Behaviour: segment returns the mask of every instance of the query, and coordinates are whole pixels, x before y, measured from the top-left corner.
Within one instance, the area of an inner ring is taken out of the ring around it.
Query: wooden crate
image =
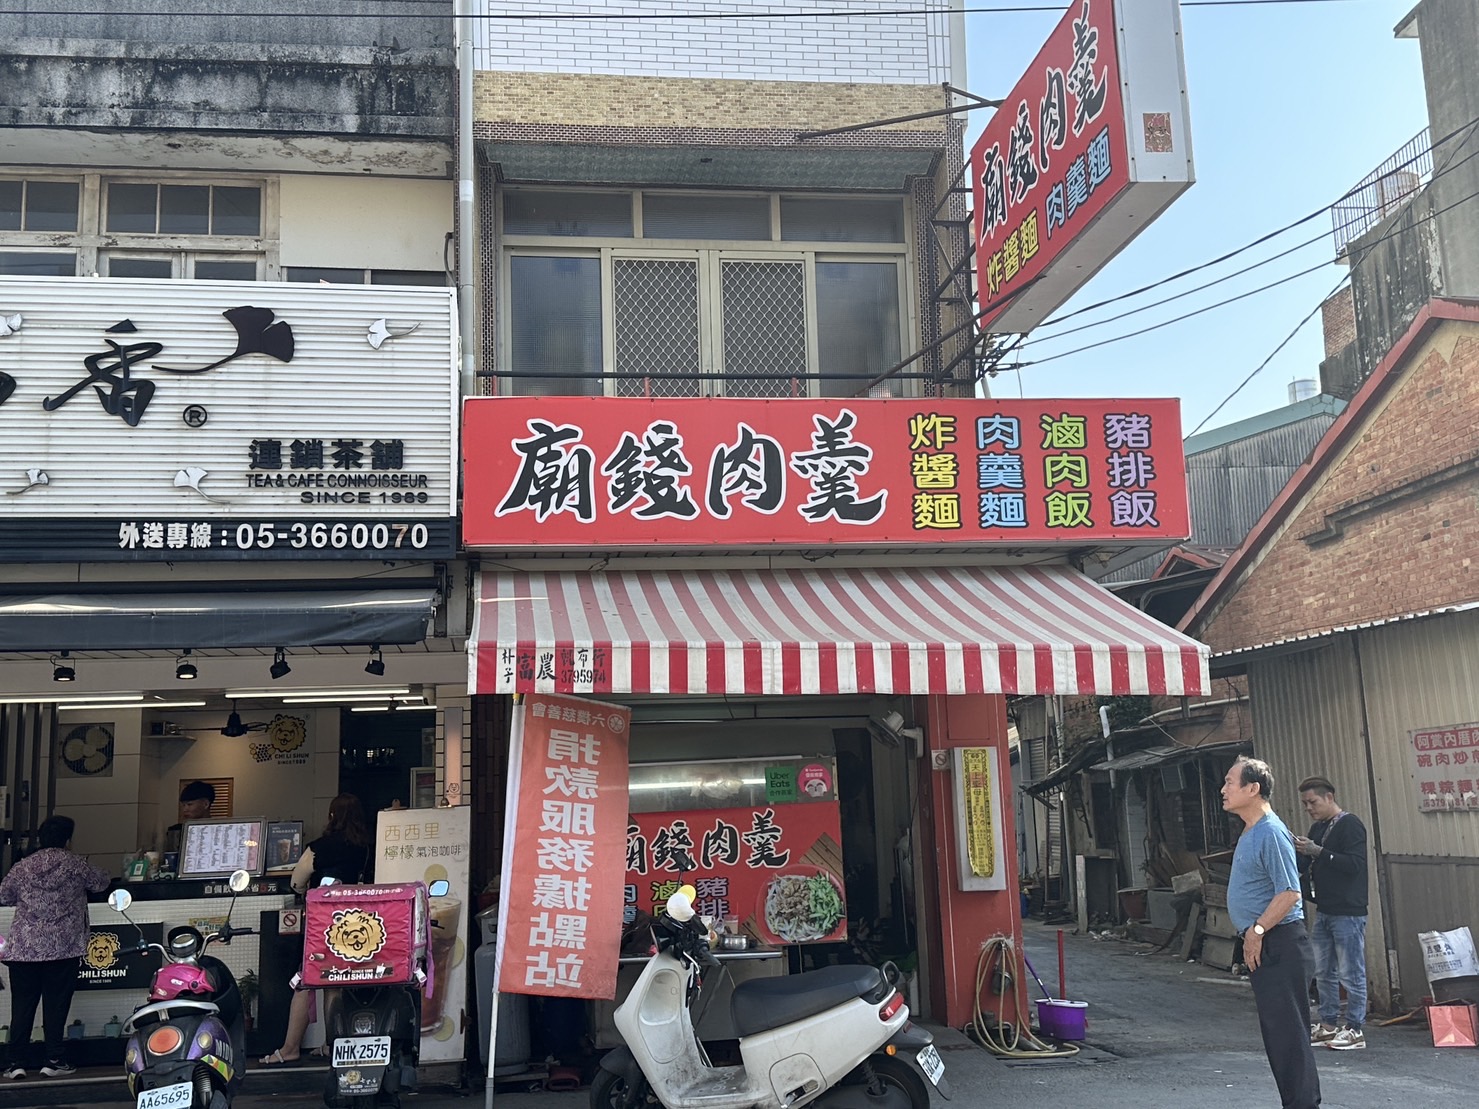
[[[1213,882],[1205,882],[1202,887],[1203,904],[1210,908],[1227,908],[1227,884]]]

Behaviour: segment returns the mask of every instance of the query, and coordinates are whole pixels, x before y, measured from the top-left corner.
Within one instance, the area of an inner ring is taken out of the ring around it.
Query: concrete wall
[[[377,2],[341,0],[330,10],[306,0],[250,0],[193,5],[190,16],[138,15],[157,5],[120,0],[107,15],[79,16],[67,0],[25,0],[31,14],[7,17],[6,35],[0,42],[0,125],[31,127],[225,129],[234,131],[444,137],[450,134],[455,79],[450,0],[441,5],[447,18],[399,18]],[[416,10],[434,16],[438,8],[427,3]]]
[[[1448,271],[1445,262],[1446,243],[1440,232],[1436,194],[1430,189],[1419,194],[1399,212],[1379,224],[1348,247],[1355,320],[1358,379],[1342,391],[1343,384],[1333,372],[1330,392],[1349,399],[1406,331],[1424,305],[1435,296],[1448,295]],[[1463,217],[1464,208],[1452,214]]]
[[[445,237],[453,228],[454,187],[448,182],[310,175],[284,175],[280,180],[281,264],[285,266],[425,270],[443,270]]]
[[[488,70],[795,81],[937,84],[950,79],[949,16],[944,14],[897,14],[902,6],[892,0],[794,0],[786,5],[764,0],[725,0],[702,8],[707,12],[759,18],[652,19],[635,20],[578,18],[496,19],[477,22],[475,42],[477,68]],[[480,0],[480,10],[557,16],[561,13],[620,13],[635,10],[626,0],[539,3]],[[688,0],[653,0],[640,6],[645,16],[695,12]],[[811,18],[795,18],[809,12],[819,13]]]

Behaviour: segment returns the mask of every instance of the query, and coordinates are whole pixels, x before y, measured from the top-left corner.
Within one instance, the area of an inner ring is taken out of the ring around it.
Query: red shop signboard
[[[825,803],[802,803],[633,815],[627,829],[626,920],[638,910],[655,916],[684,881],[697,889],[696,911],[720,921],[734,917],[742,930],[766,944],[832,942],[847,939],[847,926],[839,809],[835,799]]]
[[[609,999],[614,998],[621,934],[612,924],[621,912],[623,893],[617,862],[622,856],[627,810],[629,709],[566,695],[529,693],[515,710],[511,742],[495,989],[512,993]]]
[[[464,544],[471,548],[569,548],[901,545],[1077,545],[1109,540],[1151,544],[1182,540],[1190,534],[1178,400],[764,399],[470,398],[464,405]]]

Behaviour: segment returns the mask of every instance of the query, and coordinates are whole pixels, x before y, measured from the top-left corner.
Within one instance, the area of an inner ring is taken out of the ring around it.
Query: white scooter
[[[608,1052],[591,1089],[591,1109],[638,1109],[655,1102],[668,1109],[797,1109],[805,1104],[835,1109],[929,1109],[931,1085],[949,1099],[943,1064],[928,1032],[911,1024],[903,997],[883,972],[869,966],[837,966],[795,976],[741,982],[733,990],[732,1013],[743,1064],[715,1068],[695,1035],[690,1006],[699,991],[702,970],[720,966],[708,948],[708,929],[695,919],[691,896],[682,890],[672,896],[653,926],[655,952],[613,1019],[627,1046]]]

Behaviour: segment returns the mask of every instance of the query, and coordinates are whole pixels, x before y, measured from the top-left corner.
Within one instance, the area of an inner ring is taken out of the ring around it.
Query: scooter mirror
[[[693,919],[695,912],[692,901],[681,889],[671,895],[666,904],[666,912],[672,919],[685,923]]]
[[[339,883],[338,879],[331,877],[325,877],[320,880],[319,887],[328,887]]]
[[[446,880],[436,880],[429,885],[428,890],[430,896],[439,897],[446,896],[450,889],[450,883]]]
[[[231,874],[228,880],[229,888],[235,893],[240,893],[246,890],[250,883],[250,876],[248,872],[244,870],[237,870]]]
[[[120,913],[124,913],[131,907],[132,899],[130,892],[123,889],[119,889],[112,892],[107,899],[111,908]]]

